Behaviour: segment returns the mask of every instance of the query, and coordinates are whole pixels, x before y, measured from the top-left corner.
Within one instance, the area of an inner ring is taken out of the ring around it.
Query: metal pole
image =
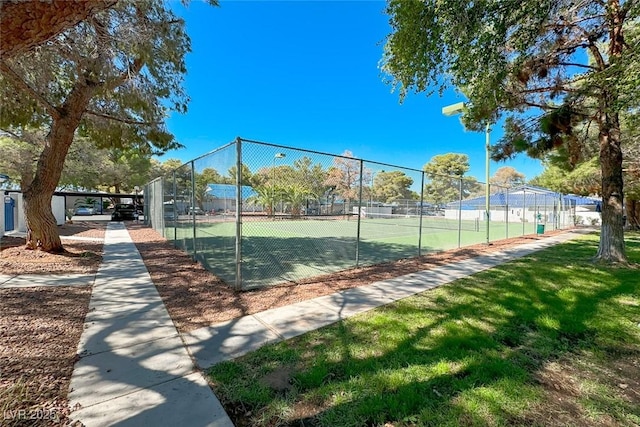
[[[177,200],[177,192],[176,173],[175,169],[172,174],[173,182],[173,190],[172,188],[173,194],[173,208],[174,212],[173,217],[173,235],[172,239],[175,247],[177,247],[177,225],[178,221]]]
[[[505,203],[506,204],[505,211],[505,219],[506,237],[508,240],[509,236],[509,198],[510,188],[507,188],[506,192]]]
[[[461,215],[462,209],[463,188],[462,181],[463,183],[462,178],[461,176],[459,179],[459,199],[458,220],[458,248],[462,247],[461,246],[461,229],[462,213]]]
[[[356,255],[355,253],[356,268],[359,264],[359,248],[360,244],[361,222],[362,196],[363,184],[363,160],[360,160],[360,172],[359,180],[360,186],[359,190],[358,211],[357,227],[356,246]]]
[[[525,209],[526,203],[526,188],[523,188],[522,207],[522,215],[521,219],[522,223],[522,235],[525,235],[525,227],[526,213]]]
[[[196,214],[195,216],[196,211],[195,206],[196,202],[195,197],[195,163],[193,160],[191,163],[191,198],[190,202],[191,206],[190,212],[192,216],[193,240],[193,255],[194,261],[197,255],[196,242]]]
[[[537,199],[537,193],[534,193],[534,230],[536,233],[537,235],[537,231],[538,221],[539,221],[538,216]]]
[[[547,217],[547,209],[546,194],[544,194],[544,219],[545,225],[546,227]]]
[[[235,220],[236,224],[235,237],[235,253],[236,269],[235,286],[236,290],[242,290],[242,217],[241,213],[242,209],[242,148],[241,139],[237,136],[236,141],[236,202],[235,206],[236,210]]]
[[[422,171],[421,176],[421,182],[420,205],[419,225],[418,248],[418,256],[421,256],[422,236],[423,219],[424,201],[424,178],[426,172]]]
[[[486,171],[485,178],[486,182],[485,201],[485,210],[486,232],[486,244],[488,245],[490,242],[490,188],[489,179],[490,181],[490,131],[491,131],[489,122],[487,122],[485,135],[486,143],[485,149],[486,153]]]

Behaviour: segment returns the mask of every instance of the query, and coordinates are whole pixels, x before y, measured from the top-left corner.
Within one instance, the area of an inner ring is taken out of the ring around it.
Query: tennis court
[[[290,281],[303,281],[323,274],[487,242],[487,215],[490,219],[488,234],[490,241],[536,233],[538,225],[549,225],[548,229],[563,228],[571,222],[571,202],[560,194],[530,186],[511,188],[482,184],[469,177],[430,175],[424,171],[334,154],[309,151],[298,148],[236,138],[237,139],[181,166],[167,175],[150,182],[145,188],[145,221],[229,284],[239,289],[262,287]],[[236,210],[241,211],[240,222],[236,224]]]
[[[412,257],[427,253],[485,242],[485,222],[471,221],[460,221],[436,217],[423,216],[421,229],[419,217],[394,215],[385,217],[363,218],[360,222],[360,239],[358,244],[358,222],[356,217],[306,217],[302,219],[276,219],[264,217],[243,217],[242,232],[242,276],[243,288],[247,289],[302,279],[352,268]],[[175,240],[184,249],[192,253],[206,266],[228,283],[234,283],[236,274],[235,222],[230,218],[224,220],[214,217],[203,217],[195,222],[195,241],[193,237],[193,219],[187,218],[178,221],[175,230]],[[492,240],[507,238],[505,223],[491,223],[490,235]],[[522,225],[511,223],[509,233],[511,237],[535,232],[533,224],[527,224],[523,231]]]

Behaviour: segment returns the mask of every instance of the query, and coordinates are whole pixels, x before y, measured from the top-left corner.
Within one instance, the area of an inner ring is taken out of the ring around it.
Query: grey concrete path
[[[366,286],[351,289],[286,306],[235,319],[208,327],[204,327],[182,335],[189,351],[201,369],[205,369],[223,361],[230,360],[257,349],[266,344],[291,338],[375,308],[477,273],[587,233],[593,230],[576,230],[490,254],[450,264],[436,268],[370,284]]]
[[[68,397],[72,408],[71,418],[82,422],[87,426],[184,426],[189,427],[212,426],[224,427],[233,425],[202,375],[196,369],[124,225],[120,223],[110,223],[106,231],[103,261],[96,275],[85,325],[78,347],[78,353],[81,357],[74,368]]]

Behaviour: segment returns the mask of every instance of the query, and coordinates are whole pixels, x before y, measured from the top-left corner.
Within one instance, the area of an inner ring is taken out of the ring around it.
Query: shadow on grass
[[[539,373],[551,362],[587,356],[596,367],[620,358],[640,359],[640,332],[637,327],[640,315],[637,303],[640,292],[637,267],[627,268],[595,266],[586,261],[595,253],[597,242],[593,238],[564,244],[440,288],[381,308],[361,316],[255,352],[240,360],[216,366],[210,371],[218,392],[237,425],[386,425],[563,425],[567,419],[575,425],[609,425],[597,414],[587,414],[583,407],[613,398],[614,403],[600,403],[600,409],[614,425],[632,425],[640,419],[640,398],[621,398],[616,387],[608,387],[606,375],[596,378],[604,392],[563,397],[575,403],[578,412],[569,415],[556,401],[532,417],[531,410],[545,400]],[[262,379],[275,370],[290,371],[288,389],[276,390]],[[627,248],[631,262],[640,263],[640,242],[630,238]],[[563,413],[555,421],[548,418],[555,410]],[[626,374],[640,378],[637,363],[634,371]]]

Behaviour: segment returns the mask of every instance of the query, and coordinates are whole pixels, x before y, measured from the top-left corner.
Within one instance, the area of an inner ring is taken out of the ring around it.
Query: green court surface
[[[459,234],[457,220],[426,216],[422,219],[422,234],[418,217],[369,218],[360,220],[360,239],[358,244],[358,218],[344,218],[308,217],[304,219],[272,219],[243,217],[242,232],[242,288],[249,289],[289,281],[296,281],[345,269],[418,256],[418,255],[486,242],[485,223],[480,221],[462,221]],[[177,246],[192,254],[208,268],[228,283],[234,286],[236,274],[235,239],[236,226],[232,218],[225,222],[218,217],[205,217],[196,219],[194,240],[193,218],[178,221],[175,228],[165,228],[165,236],[170,240],[175,240]],[[490,241],[536,233],[536,225],[532,223],[517,223],[491,222],[490,227]]]

